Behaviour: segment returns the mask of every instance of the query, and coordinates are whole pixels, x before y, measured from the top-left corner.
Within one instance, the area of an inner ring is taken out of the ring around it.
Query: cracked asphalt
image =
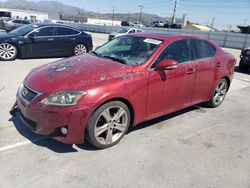
[[[240,73],[237,66],[231,87],[222,105],[217,108],[213,109],[198,105],[143,123],[129,131],[119,144],[111,148],[103,150],[96,150],[87,144],[79,145],[65,145],[44,136],[38,136],[28,131],[17,118],[11,118],[8,112],[15,101],[15,96],[18,86],[28,72],[35,67],[58,59],[27,59],[10,62],[0,62],[0,183],[0,187],[82,187],[90,188],[101,187],[134,187],[141,187],[145,188],[160,187],[174,188],[178,187],[211,188],[250,188],[250,96],[250,73]],[[93,33],[94,45],[98,46],[107,41],[107,35]],[[224,49],[232,54],[239,60],[240,50]]]

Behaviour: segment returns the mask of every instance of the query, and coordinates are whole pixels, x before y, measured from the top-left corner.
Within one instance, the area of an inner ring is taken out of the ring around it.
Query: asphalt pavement
[[[187,188],[191,187],[200,188],[250,188],[250,96],[250,73],[240,73],[237,66],[231,87],[222,105],[217,108],[213,109],[202,106],[194,106],[141,124],[135,128],[131,129],[118,145],[104,150],[97,150],[88,144],[76,145],[68,145],[62,144],[48,137],[35,135],[25,128],[23,124],[16,118],[12,118],[8,112],[15,101],[15,97],[18,86],[28,72],[37,66],[57,60],[56,58],[49,59],[27,59],[8,62],[0,62],[0,187],[33,187],[76,187],[87,188],[104,187],[125,188],[130,187],[135,188],[139,187],[146,188],[160,187],[169,188]],[[95,48],[107,41],[107,34],[92,33]],[[224,49],[232,54],[239,60],[240,50]]]

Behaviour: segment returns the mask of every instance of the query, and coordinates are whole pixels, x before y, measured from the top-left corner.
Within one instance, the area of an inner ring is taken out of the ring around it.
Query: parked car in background
[[[14,19],[15,20],[11,20],[4,23],[4,29],[8,32],[20,27],[24,25],[30,24],[30,22],[26,20]]]
[[[9,17],[2,17],[0,20],[0,29],[4,29],[4,27],[5,23],[11,20],[13,20]]]
[[[142,28],[146,26],[138,22],[131,22],[133,25],[133,27],[141,27]]]
[[[151,24],[151,26],[156,27],[164,27],[164,23],[161,21],[153,21]]]
[[[36,69],[28,74],[18,89],[16,103],[10,112],[13,116],[16,111],[20,111],[20,118],[29,129],[38,134],[50,136],[64,143],[77,144],[83,143],[85,139],[98,148],[106,148],[117,144],[127,132],[129,126],[135,126],[142,122],[203,102],[212,107],[217,107],[223,102],[232,80],[236,61],[233,56],[225,52],[216,44],[208,40],[192,36],[178,35],[173,36],[162,34],[154,34],[138,33],[118,37],[100,47],[91,53],[54,62]]]
[[[241,51],[240,59],[241,57],[239,64],[239,70],[242,71],[247,71],[250,67],[250,47],[246,48]]]
[[[114,33],[109,34],[108,39],[109,41],[112,40],[112,39],[117,37],[120,36],[127,34],[133,33],[137,33],[144,32],[143,30],[136,28],[123,28],[121,29],[117,32],[112,32]]]
[[[122,21],[121,24],[121,26],[131,26],[129,27],[134,26],[132,22],[124,21]]]
[[[54,24],[29,24],[16,29],[8,33],[0,33],[0,60],[13,60],[17,57],[23,58],[40,57],[60,57],[65,56],[80,55],[91,51],[93,47],[91,35],[88,34],[75,28],[64,25]]]

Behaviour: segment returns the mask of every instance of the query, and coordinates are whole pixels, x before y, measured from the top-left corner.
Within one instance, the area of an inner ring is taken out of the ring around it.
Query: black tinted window
[[[191,58],[189,54],[187,41],[185,40],[178,40],[180,41],[176,41],[168,45],[159,56],[155,62],[153,66],[154,67],[158,64],[159,64],[160,61],[164,59],[174,60],[180,63],[186,62],[191,60]]]
[[[24,24],[29,24],[29,22],[24,20],[21,22]]]
[[[16,23],[21,23],[21,20],[14,20],[11,22]]]
[[[42,28],[37,30],[33,32],[34,36],[38,37],[43,36],[53,36],[54,34],[54,27],[44,27],[46,28]]]
[[[74,30],[68,28],[58,27],[56,29],[56,35],[73,35],[74,34]]]
[[[133,30],[129,31],[129,33],[135,33],[135,32],[134,28]]]
[[[194,60],[197,59],[207,58],[212,57],[214,56],[216,52],[215,48],[205,41],[204,41],[197,39],[192,39],[190,43],[190,46],[193,54],[193,58]]]

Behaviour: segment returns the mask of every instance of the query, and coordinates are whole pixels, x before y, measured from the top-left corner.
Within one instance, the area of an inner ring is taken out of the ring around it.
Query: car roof
[[[178,39],[189,38],[195,38],[205,40],[201,38],[193,35],[185,34],[179,34],[168,32],[162,32],[150,33],[144,32],[142,33],[136,33],[130,34],[128,35],[137,36],[151,38],[152,38],[160,40],[164,40],[164,41],[171,38],[173,39],[177,39],[180,38]]]
[[[57,26],[66,27],[70,28],[77,29],[77,28],[63,24],[59,24],[49,23],[36,23],[32,24],[32,25],[40,27],[51,26]]]

